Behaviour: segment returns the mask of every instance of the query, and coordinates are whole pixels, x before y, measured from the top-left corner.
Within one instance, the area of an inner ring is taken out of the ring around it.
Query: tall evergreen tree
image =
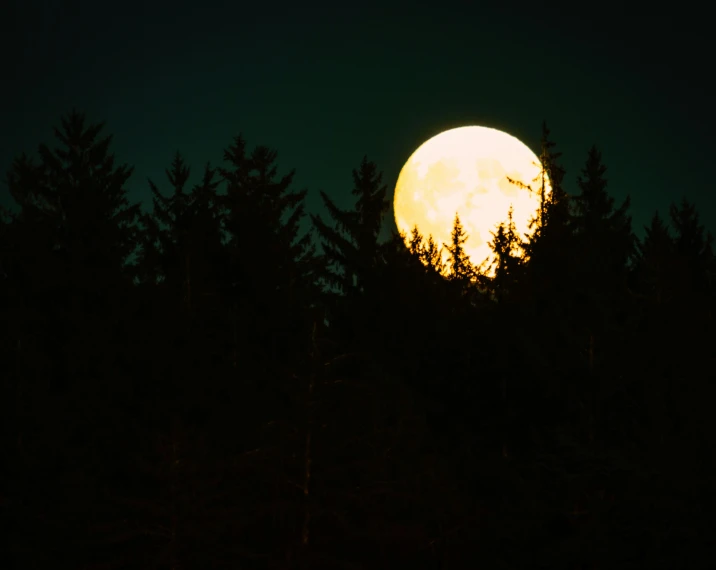
[[[589,151],[586,163],[578,182],[580,193],[573,198],[574,208],[574,225],[577,239],[587,252],[595,256],[591,265],[595,271],[607,274],[623,274],[634,247],[634,237],[631,231],[631,218],[628,212],[630,205],[630,197],[626,198],[617,209],[614,205],[614,200],[607,192],[606,166],[602,162],[601,153],[593,146]]]
[[[51,381],[58,390],[68,389],[77,380],[93,386],[115,373],[114,362],[123,356],[105,346],[118,332],[131,285],[127,262],[135,246],[136,224],[140,206],[129,204],[125,185],[133,170],[125,165],[116,166],[114,157],[110,152],[111,136],[101,137],[103,124],[87,124],[83,114],[73,111],[61,120],[61,127],[53,130],[61,145],[52,150],[44,143],[39,146],[39,163],[23,155],[14,161],[7,178],[9,190],[20,210],[12,217],[18,263],[14,271],[25,312],[23,336],[37,338],[36,349],[44,353]]]
[[[700,222],[698,213],[694,205],[684,198],[679,205],[672,204],[669,211],[671,220],[675,231],[674,242],[675,251],[680,263],[680,278],[684,286],[683,294],[691,292],[701,294],[713,293],[715,284],[713,241],[713,237],[710,232],[706,232],[703,226]]]
[[[55,149],[41,143],[38,161],[23,155],[14,161],[7,177],[9,191],[19,208],[12,218],[12,258],[10,270],[17,312],[12,320],[15,345],[15,447],[18,455],[14,470],[17,503],[24,505],[15,516],[36,521],[45,517],[51,522],[36,531],[43,540],[41,550],[53,550],[54,563],[85,564],[84,554],[69,546],[91,520],[100,520],[106,514],[96,504],[101,477],[108,472],[101,459],[120,453],[113,444],[119,425],[126,429],[129,419],[125,413],[132,384],[122,374],[127,336],[124,310],[132,289],[126,262],[135,247],[135,225],[140,206],[128,203],[126,184],[133,170],[126,165],[116,165],[110,150],[111,136],[102,136],[103,124],[88,124],[83,114],[73,111],[63,118],[54,133],[59,142]],[[40,567],[44,554],[27,563]]]
[[[540,172],[530,185],[521,185],[539,198],[539,207],[529,226],[522,248],[524,253],[522,285],[519,289],[525,300],[529,300],[526,311],[520,311],[519,316],[527,320],[521,329],[529,330],[531,334],[522,336],[521,341],[531,353],[530,359],[545,381],[532,383],[528,388],[542,390],[544,405],[554,405],[556,401],[574,406],[576,401],[572,394],[574,386],[574,367],[579,363],[583,346],[583,335],[574,335],[574,329],[583,326],[577,311],[575,291],[578,279],[575,274],[574,261],[583,255],[575,242],[572,215],[572,198],[565,190],[565,170],[561,164],[562,153],[557,151],[548,126],[543,122],[541,142]]]
[[[657,212],[655,212],[648,226],[644,227],[645,233],[644,238],[637,243],[637,248],[634,272],[638,292],[654,300],[658,305],[669,299],[673,293],[675,280],[680,278],[676,274],[674,242],[668,227]]]
[[[564,179],[566,172],[564,168],[560,163],[562,152],[556,151],[556,144],[550,137],[551,132],[547,126],[546,122],[543,122],[542,129],[540,162],[541,164],[541,188],[548,184],[551,189],[549,193],[542,192],[544,206],[544,213],[545,219],[542,225],[546,226],[558,213],[567,214],[565,203],[568,197],[564,188]],[[545,181],[545,174],[547,178]]]
[[[601,395],[616,388],[605,382],[615,383],[618,378],[603,373],[621,352],[619,348],[628,334],[625,324],[628,313],[627,286],[629,263],[633,256],[635,241],[631,229],[631,218],[628,212],[630,201],[629,197],[616,209],[613,198],[607,192],[606,166],[602,162],[601,154],[594,146],[589,150],[586,163],[577,181],[580,193],[573,197],[573,218],[575,255],[572,266],[574,274],[574,303],[571,309],[573,338],[581,347],[587,382],[582,386],[588,407],[589,435],[594,438],[596,419],[599,415]]]
[[[140,282],[167,283],[177,289],[181,280],[179,276],[179,263],[177,259],[177,248],[182,246],[178,242],[184,239],[182,224],[189,198],[184,189],[190,176],[190,169],[178,151],[174,157],[170,169],[164,170],[172,188],[170,196],[165,196],[150,178],[148,181],[152,195],[153,212],[142,216],[143,233],[135,267]]]
[[[52,275],[43,275],[51,282],[61,281],[70,286],[84,310],[95,311],[109,302],[110,294],[125,282],[127,261],[135,246],[136,221],[139,214],[139,205],[130,205],[125,185],[133,170],[125,165],[116,166],[114,156],[109,152],[112,136],[100,137],[104,124],[87,124],[83,114],[73,111],[61,120],[61,128],[55,128],[54,133],[61,145],[53,150],[43,144],[39,145],[40,164],[23,155],[15,160],[8,175],[8,184],[11,195],[20,207],[17,219],[26,232],[37,235],[32,241],[40,251],[28,252],[29,258],[44,260],[33,269],[41,272],[52,265]],[[48,265],[48,257],[55,260]]]
[[[550,137],[550,131],[544,121],[542,127],[540,162],[540,172],[531,185],[526,188],[537,193],[539,198],[539,208],[536,216],[532,223],[537,234],[547,225],[547,221],[550,216],[550,208],[560,204],[566,196],[562,185],[565,173],[564,168],[558,163],[562,153],[555,150],[556,144]]]
[[[449,255],[447,263],[449,272],[448,277],[449,280],[465,286],[473,281],[476,275],[476,271],[465,250],[464,245],[469,237],[466,233],[459,218],[459,215],[456,213],[451,234],[451,240],[449,244],[443,244]]]
[[[562,153],[555,151],[556,144],[550,138],[550,131],[543,122],[541,162],[541,171],[538,179],[540,198],[540,207],[537,215],[531,222],[531,232],[525,245],[525,253],[530,262],[529,266],[531,277],[532,287],[542,303],[546,301],[545,295],[559,295],[558,290],[569,287],[564,282],[568,276],[569,245],[571,241],[570,210],[570,200],[562,185],[566,170],[558,163]]]
[[[226,183],[226,228],[237,276],[242,276],[246,286],[250,281],[255,292],[265,284],[271,292],[281,291],[287,298],[290,294],[299,296],[299,292],[310,290],[314,281],[313,249],[309,231],[301,235],[301,223],[305,213],[306,190],[295,191],[292,187],[295,169],[278,178],[276,162],[277,152],[264,146],[258,146],[247,156],[245,140],[239,135],[225,152],[224,157],[227,167],[220,168],[220,172]]]
[[[187,185],[191,172],[181,154],[177,152],[166,174],[173,191],[166,197],[153,181],[148,180],[153,197],[153,213],[142,216],[143,233],[135,269],[140,282],[161,283],[161,289],[172,298],[177,308],[191,310],[193,302],[204,300],[205,295],[217,295],[217,271],[222,264],[222,224],[219,197],[217,193],[219,182],[216,178],[216,171],[210,164],[206,165],[201,183],[188,190]]]
[[[382,249],[378,241],[383,216],[389,208],[389,203],[386,198],[387,188],[382,181],[382,173],[378,169],[376,164],[364,156],[358,169],[354,169],[352,173],[354,186],[351,192],[356,198],[354,210],[343,210],[337,207],[333,201],[325,192],[321,191],[322,200],[334,225],[329,225],[319,216],[313,214],[312,219],[318,232],[324,252],[324,258],[328,271],[325,277],[328,285],[337,289],[344,294],[353,295],[362,292],[369,284],[371,272],[376,269],[381,262]]]
[[[589,151],[586,163],[578,182],[580,193],[573,198],[574,210],[573,221],[575,233],[575,244],[578,249],[580,262],[576,268],[581,282],[580,286],[584,299],[591,307],[593,311],[601,312],[600,305],[614,299],[614,295],[622,291],[625,284],[629,261],[633,255],[635,242],[631,229],[631,218],[628,212],[631,200],[628,196],[617,209],[614,205],[614,200],[607,192],[606,168],[602,162],[601,153],[593,146]]]
[[[277,152],[265,146],[257,146],[248,154],[245,141],[240,134],[223,154],[226,166],[219,169],[222,179],[226,182],[225,211],[225,228],[228,239],[228,263],[227,280],[231,302],[245,320],[236,325],[238,329],[247,332],[251,336],[243,341],[250,344],[255,340],[272,347],[270,351],[284,353],[292,347],[300,352],[300,342],[291,336],[299,332],[294,327],[302,327],[305,311],[315,301],[316,269],[315,253],[309,232],[301,234],[301,226],[304,215],[306,190],[293,190],[294,169],[279,178],[277,171]]]
[[[439,248],[431,235],[425,241],[416,224],[412,231],[410,237],[407,241],[409,250],[412,255],[421,262],[426,271],[431,275],[435,277],[442,277],[445,272],[445,264],[442,255],[442,248]],[[406,239],[401,236],[404,244]]]
[[[491,232],[493,239],[489,244],[494,254],[494,276],[491,281],[491,287],[498,302],[502,302],[513,296],[523,284],[523,270],[524,266],[523,245],[522,241],[517,233],[513,218],[513,208],[510,206],[507,222],[501,222],[495,232]]]

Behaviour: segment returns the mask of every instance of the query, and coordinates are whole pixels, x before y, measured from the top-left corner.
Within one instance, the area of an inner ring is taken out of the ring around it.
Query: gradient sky
[[[542,120],[546,120],[564,156],[568,191],[575,192],[576,174],[593,142],[602,150],[612,194],[619,202],[630,193],[636,233],[657,208],[666,216],[669,203],[685,196],[695,202],[707,227],[716,228],[716,181],[713,175],[716,110],[705,86],[712,81],[714,48],[705,3],[679,3],[677,7],[612,8],[608,4],[560,3],[486,2],[245,2],[137,0],[111,4],[86,0],[9,0],[0,9],[0,61],[3,75],[0,112],[0,165],[3,175],[20,151],[34,152],[39,142],[52,142],[52,128],[73,107],[86,112],[91,122],[106,121],[117,159],[136,167],[129,185],[131,200],[145,202],[149,196],[148,176],[167,189],[164,170],[179,149],[191,164],[196,182],[207,159],[216,165],[233,137],[242,132],[250,145],[266,144],[278,150],[280,171],[296,168],[297,187],[309,188],[308,210],[320,212],[318,189],[324,190],[343,207],[351,205],[352,170],[366,153],[382,169],[391,193],[403,163],[422,142],[448,128],[473,124],[498,128],[518,137],[537,152]],[[9,203],[5,184],[0,187],[0,205]]]

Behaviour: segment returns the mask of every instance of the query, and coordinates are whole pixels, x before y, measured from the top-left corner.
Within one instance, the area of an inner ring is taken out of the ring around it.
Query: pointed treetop
[[[603,230],[610,231],[620,231],[628,226],[628,233],[630,233],[631,218],[627,214],[630,204],[630,200],[628,196],[619,208],[614,209],[614,200],[607,191],[606,167],[602,161],[602,155],[594,145],[589,150],[586,163],[577,181],[581,193],[573,197],[576,213],[576,225],[579,232],[589,234]]]
[[[449,254],[448,260],[449,278],[452,280],[471,280],[474,275],[475,271],[465,250],[464,245],[469,237],[465,232],[457,212],[451,233],[451,242],[443,245]]]
[[[375,163],[371,161],[364,155],[359,168],[352,171],[354,183],[352,194],[357,197],[355,209],[360,218],[362,227],[377,239],[379,233],[383,214],[389,209],[389,204],[386,198],[387,192],[387,186],[382,183],[382,174]]]
[[[383,216],[390,206],[386,198],[387,188],[382,182],[382,174],[375,163],[364,156],[359,167],[352,171],[353,182],[352,195],[356,197],[354,209],[340,209],[324,191],[320,192],[323,203],[333,221],[333,228],[325,223],[320,216],[312,215],[312,219],[322,244],[326,265],[330,268],[325,280],[345,292],[357,292],[363,289],[371,269],[383,262],[383,246],[378,242]]]
[[[181,195],[184,191],[184,188],[190,176],[190,168],[184,160],[180,152],[177,149],[171,165],[171,169],[165,169],[165,172],[170,183],[177,193]]]
[[[672,203],[669,210],[671,220],[676,233],[675,240],[676,248],[679,253],[697,257],[707,255],[711,248],[713,237],[700,222],[698,213],[694,204],[690,202],[684,196],[678,206]]]

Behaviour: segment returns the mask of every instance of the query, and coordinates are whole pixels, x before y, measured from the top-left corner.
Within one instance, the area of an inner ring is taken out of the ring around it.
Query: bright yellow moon
[[[456,212],[468,237],[464,247],[472,263],[479,266],[493,255],[489,245],[497,225],[506,220],[510,206],[514,207],[513,218],[518,235],[522,236],[529,231],[528,224],[539,208],[541,183],[534,182],[541,174],[540,160],[524,143],[509,134],[495,129],[477,126],[468,126],[445,131],[423,143],[410,157],[401,170],[396,186],[394,200],[394,211],[397,228],[408,238],[416,225],[426,240],[431,234],[438,247],[449,244]],[[509,181],[507,177],[532,187],[531,191]],[[443,247],[443,259],[447,260],[447,251]],[[545,184],[547,194],[550,185]]]

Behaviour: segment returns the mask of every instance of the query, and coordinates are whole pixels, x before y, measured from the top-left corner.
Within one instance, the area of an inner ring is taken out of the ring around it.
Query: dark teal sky
[[[73,0],[13,0],[0,10],[3,83],[0,117],[0,167],[5,173],[13,157],[52,140],[52,128],[74,105],[94,121],[106,121],[117,159],[136,167],[130,183],[131,199],[144,202],[149,195],[147,176],[164,185],[164,170],[178,148],[189,161],[197,178],[207,159],[216,164],[233,136],[242,132],[250,144],[266,144],[278,149],[280,169],[296,168],[298,186],[309,188],[309,211],[319,211],[318,190],[323,189],[344,206],[350,205],[351,172],[365,153],[379,164],[392,191],[403,161],[426,139],[451,127],[475,124],[504,129],[537,150],[542,119],[546,119],[564,156],[570,192],[591,143],[599,145],[607,165],[611,192],[619,200],[631,193],[634,222],[638,233],[656,208],[666,215],[668,204],[684,195],[696,203],[708,228],[716,228],[716,181],[713,176],[715,110],[705,85],[711,82],[713,49],[705,10],[684,3],[652,12],[579,3],[523,6],[516,2],[263,2],[256,7],[244,2],[129,1],[115,4]],[[3,185],[0,203],[9,203]]]

